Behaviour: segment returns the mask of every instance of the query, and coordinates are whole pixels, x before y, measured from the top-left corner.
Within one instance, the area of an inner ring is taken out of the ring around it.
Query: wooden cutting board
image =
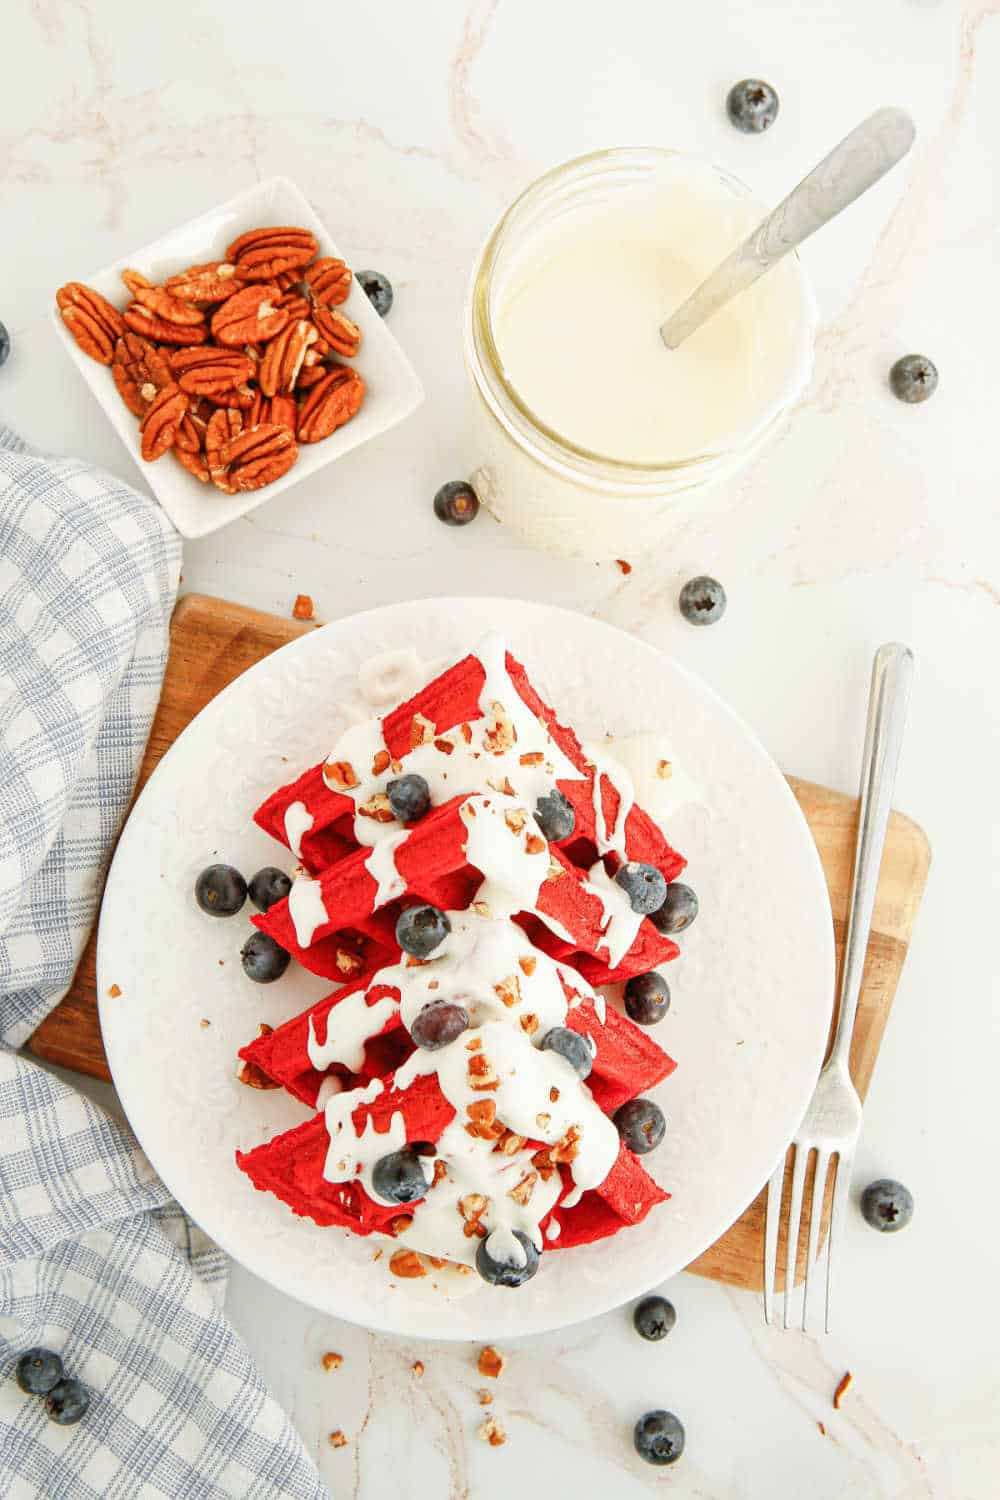
[[[170,653],[161,697],[136,789],[140,790],[167,748],[194,717],[216,694],[255,662],[315,626],[266,614],[210,597],[192,594],[178,602],[172,619]],[[851,1055],[852,1074],[862,1098],[867,1091],[905,957],[930,862],[930,850],[924,832],[910,820],[894,812],[890,826]],[[96,999],[95,936],[91,935],[68,995],[35,1032],[28,1045],[38,1056],[68,1068],[111,1081],[100,1033]],[[842,953],[857,817],[857,800],[811,783],[788,778],[815,838],[829,885],[839,959]],[[763,1193],[721,1239],[689,1267],[694,1272],[750,1289],[762,1286]],[[807,1221],[804,1213],[800,1256],[804,1257]]]

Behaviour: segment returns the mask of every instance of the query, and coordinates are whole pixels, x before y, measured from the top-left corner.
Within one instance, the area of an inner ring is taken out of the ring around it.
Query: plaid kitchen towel
[[[110,849],[129,800],[157,702],[180,563],[179,541],[156,506],[120,482],[79,462],[38,457],[0,426],[0,1497],[42,1497],[46,1500],[127,1500],[146,1495],[182,1500],[288,1497],[320,1500],[327,1494],[287,1419],[268,1394],[243,1345],[220,1313],[226,1262],[171,1200],[131,1136],[82,1095],[16,1051],[67,990],[94,915]],[[21,1352],[36,1344],[52,1349],[91,1392],[90,1409],[77,1425],[62,1427],[47,1418],[42,1400],[22,1393],[12,1375]]]

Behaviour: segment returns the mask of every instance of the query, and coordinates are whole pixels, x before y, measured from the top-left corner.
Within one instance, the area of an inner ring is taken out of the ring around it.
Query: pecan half
[[[207,460],[200,448],[196,451],[190,452],[183,449],[175,444],[172,450],[174,456],[188,472],[200,482],[204,484],[208,483],[211,478]]]
[[[317,338],[316,330],[308,320],[302,319],[291,323],[279,334],[269,342],[258,370],[258,379],[261,390],[267,396],[291,393],[295,388],[305,355],[309,347]]]
[[[179,450],[191,453],[200,452],[202,444],[202,434],[196,426],[189,413],[185,413],[178,426],[175,441],[175,447]]]
[[[153,284],[138,272],[127,270],[122,272],[122,280],[132,294],[134,301],[168,323],[183,326],[205,323],[205,313],[190,303],[176,298],[166,289]]]
[[[389,1262],[389,1268],[392,1273],[400,1278],[411,1279],[426,1275],[426,1270],[420,1257],[415,1250],[403,1249],[394,1253]]]
[[[342,312],[322,306],[316,306],[313,310],[313,320],[319,332],[334,352],[343,357],[352,357],[357,354],[361,346],[362,336],[359,326]]]
[[[181,345],[192,345],[204,343],[208,337],[208,329],[204,323],[192,324],[180,324],[164,319],[139,302],[133,302],[125,310],[124,321],[129,328],[146,338],[157,342]]]
[[[158,392],[149,405],[140,423],[141,455],[146,462],[156,461],[175,443],[178,428],[188,408],[188,397],[177,385],[171,384]]]
[[[333,366],[312,388],[302,403],[299,414],[298,439],[303,442],[316,442],[325,438],[352,418],[361,406],[365,391],[365,383],[355,370],[345,366]],[[298,383],[302,383],[301,372]]]
[[[304,390],[314,387],[327,376],[328,370],[322,363],[311,364],[310,361],[316,346],[308,351],[298,378],[298,389]]]
[[[266,424],[246,429],[223,446],[219,456],[228,478],[238,492],[254,491],[278,479],[292,467],[297,457],[297,444],[287,429]]]
[[[152,344],[138,335],[127,330],[116,342],[111,370],[117,388],[125,404],[132,413],[141,419],[157,391],[172,383],[173,377],[169,364],[163,354]]]
[[[204,441],[205,453],[210,477],[214,485],[224,493],[231,494],[237,493],[235,485],[228,476],[228,470],[221,455],[227,444],[242,431],[243,421],[241,413],[236,409],[222,407],[215,411],[207,425]]]
[[[277,305],[281,294],[274,285],[255,283],[244,287],[215,310],[211,320],[211,332],[218,343],[231,347],[269,339],[280,333],[290,319],[287,310]]]
[[[321,306],[328,307],[338,306],[344,302],[349,294],[352,282],[352,272],[341,259],[330,257],[322,257],[314,262],[305,272],[304,279],[315,302]]]
[[[252,230],[240,236],[229,245],[226,254],[227,261],[234,263],[240,276],[250,281],[269,281],[283,272],[307,265],[317,253],[318,244],[314,236],[303,228],[291,226],[270,226]]]
[[[251,378],[254,368],[252,362],[245,354],[234,349],[220,349],[213,347],[195,347],[178,350],[172,357],[171,365],[178,383],[188,393],[217,399]]]
[[[285,309],[292,320],[307,319],[311,316],[311,303],[297,291],[290,290],[282,293],[277,305]]]
[[[120,312],[100,294],[81,283],[69,282],[56,292],[56,302],[64,323],[83,352],[99,363],[110,365],[113,359],[116,341],[125,332],[125,326]]]
[[[233,295],[243,285],[236,273],[235,266],[227,262],[213,261],[192,266],[166,280],[164,284],[166,290],[180,301],[202,303],[218,303]]]

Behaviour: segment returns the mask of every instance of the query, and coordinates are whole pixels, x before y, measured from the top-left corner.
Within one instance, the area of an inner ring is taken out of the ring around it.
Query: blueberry
[[[861,1199],[861,1209],[864,1219],[870,1226],[883,1233],[894,1233],[906,1227],[913,1217],[914,1203],[912,1195],[905,1186],[891,1179],[881,1179],[872,1183],[865,1189]]]
[[[924,356],[913,354],[901,358],[894,363],[889,374],[889,381],[892,392],[900,400],[911,404],[920,403],[933,396],[938,384],[938,370],[931,360]]]
[[[636,1098],[620,1106],[613,1116],[614,1123],[622,1140],[631,1151],[638,1155],[646,1154],[660,1144],[665,1133],[666,1123],[662,1112],[653,1101],[643,1098]]]
[[[471,485],[463,481],[451,481],[441,486],[435,495],[433,503],[435,514],[444,523],[454,526],[462,526],[474,520],[479,510],[479,500]]]
[[[691,624],[701,626],[713,624],[723,617],[727,602],[724,588],[717,580],[705,575],[701,575],[686,582],[679,595],[679,606],[682,616]]]
[[[33,1347],[22,1355],[16,1367],[16,1379],[22,1391],[34,1395],[45,1395],[62,1379],[63,1373],[62,1361],[59,1355],[42,1347]]]
[[[672,934],[680,932],[688,928],[698,915],[699,906],[696,894],[690,887],[681,882],[671,882],[667,887],[666,897],[661,907],[651,915],[651,920],[661,934]]]
[[[290,954],[284,949],[269,935],[259,931],[255,931],[240,951],[244,970],[248,977],[258,983],[270,983],[280,978],[287,968],[290,960]]]
[[[551,843],[559,842],[571,836],[575,828],[575,812],[573,806],[561,790],[556,788],[538,799],[535,810],[535,816],[543,836]]]
[[[672,1303],[660,1295],[652,1295],[645,1298],[636,1305],[633,1314],[634,1327],[641,1337],[649,1341],[660,1341],[674,1328],[676,1321],[676,1312]]]
[[[361,270],[356,273],[356,280],[369,299],[378,314],[384,318],[390,310],[394,299],[392,284],[384,274],[375,270]]]
[[[648,1412],[636,1423],[634,1431],[634,1443],[637,1453],[648,1463],[659,1466],[671,1465],[683,1454],[685,1439],[684,1427],[673,1413],[661,1409]]]
[[[392,812],[395,818],[404,823],[410,823],[418,820],[426,814],[431,804],[430,788],[426,779],[418,774],[411,773],[390,781],[386,784],[386,792]]]
[[[409,1146],[388,1154],[376,1161],[372,1171],[372,1184],[376,1194],[390,1203],[410,1203],[425,1197],[427,1190],[427,1181],[424,1175],[420,1156]]]
[[[651,865],[630,860],[621,866],[615,876],[615,881],[626,893],[633,912],[649,916],[661,907],[666,896],[667,884],[661,872]]]
[[[469,1027],[470,1019],[467,1010],[459,1004],[440,999],[426,1004],[417,1015],[410,1030],[411,1037],[417,1046],[430,1050],[436,1050],[453,1042]]]
[[[543,1050],[552,1050],[567,1060],[574,1069],[580,1079],[585,1080],[590,1074],[593,1064],[593,1054],[585,1037],[571,1029],[566,1027],[555,1027],[547,1032],[540,1045]]]
[[[639,1024],[649,1026],[661,1021],[670,1007],[670,992],[668,984],[661,974],[655,971],[634,976],[627,982],[624,993],[625,1010],[630,1019]]]
[[[51,1420],[60,1425],[73,1425],[85,1415],[90,1403],[90,1394],[88,1388],[80,1381],[74,1378],[67,1378],[59,1381],[48,1393],[45,1400],[46,1411]]]
[[[265,912],[271,907],[289,895],[292,883],[289,876],[276,867],[265,867],[256,872],[249,884],[249,895],[252,902],[260,911]]]
[[[11,342],[9,334],[4,324],[0,321],[0,367],[8,360],[11,349]]]
[[[520,1254],[511,1247],[502,1249],[498,1247],[495,1234],[480,1241],[476,1255],[476,1268],[482,1278],[491,1285],[514,1288],[522,1285],[533,1277],[539,1268],[540,1258],[538,1250],[528,1236],[515,1229],[512,1233],[520,1249]]]
[[[727,96],[726,106],[729,120],[736,128],[745,133],[761,133],[772,125],[778,113],[779,99],[775,90],[766,82],[756,79],[744,79],[734,85]]]
[[[396,940],[402,950],[414,957],[425,959],[439,947],[451,931],[451,924],[446,914],[433,905],[427,904],[407,908],[401,912],[396,924],[395,932]]]
[[[244,904],[247,894],[247,885],[242,875],[234,867],[224,864],[214,864],[202,871],[197,880],[195,888],[195,898],[201,909],[207,913],[220,917],[227,917],[237,914]]]

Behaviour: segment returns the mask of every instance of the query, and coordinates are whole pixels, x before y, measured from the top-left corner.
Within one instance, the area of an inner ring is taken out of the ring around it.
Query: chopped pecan
[[[448,755],[452,754],[455,748],[454,744],[450,741],[444,738],[436,738],[433,743],[436,749],[441,753]]]
[[[538,1180],[539,1175],[537,1171],[525,1173],[514,1187],[508,1191],[508,1196],[519,1205],[525,1206],[530,1200]]]
[[[520,1003],[521,997],[519,980],[516,975],[510,975],[494,986],[494,991],[504,1006],[510,1008]]]
[[[554,1163],[568,1163],[576,1159],[579,1154],[582,1131],[578,1125],[571,1125],[564,1136],[550,1150],[551,1158]]]
[[[478,1193],[473,1193],[464,1196],[458,1200],[458,1209],[463,1219],[467,1222],[481,1218],[488,1205],[488,1197]]]
[[[497,1379],[505,1368],[506,1362],[503,1356],[498,1352],[494,1346],[485,1346],[480,1352],[477,1362],[477,1370],[483,1377]]]
[[[275,481],[291,468],[297,457],[297,445],[287,429],[271,425],[260,425],[245,430],[226,444],[218,455],[230,481],[238,492],[253,491]]]
[[[301,319],[292,322],[269,342],[259,368],[258,377],[261,390],[267,396],[291,393],[295,388],[306,351],[316,339],[316,331],[308,320]]]
[[[336,762],[327,762],[324,767],[324,778],[329,786],[342,791],[350,790],[361,784],[350,762],[344,761]]]
[[[297,594],[292,610],[292,617],[298,620],[308,621],[314,619],[314,605],[311,596],[304,594]]]
[[[525,843],[525,851],[530,855],[536,855],[542,853],[547,847],[546,840],[537,834],[530,833],[526,836]]]
[[[523,1030],[529,1035],[533,1035],[538,1028],[539,1024],[538,1016],[533,1013],[528,1013],[523,1015],[519,1018],[520,1024]]]
[[[231,494],[236,492],[235,484],[230,480],[222,455],[229,441],[242,431],[243,421],[241,413],[237,409],[222,407],[215,411],[207,424],[204,440],[205,454],[210,477],[214,485],[224,493]]]
[[[657,761],[656,774],[658,778],[666,780],[671,779],[672,775],[672,765],[670,761],[663,759]]]
[[[535,972],[537,965],[537,960],[534,956],[524,955],[518,959],[519,966],[526,976],[531,976]]]
[[[546,1112],[538,1112],[536,1115],[536,1123],[541,1131],[548,1129],[551,1124],[551,1115]]]
[[[244,287],[215,310],[211,322],[211,333],[218,343],[231,347],[267,340],[281,332],[289,321],[289,311],[277,305],[280,294],[274,285],[255,283]]]
[[[401,1249],[393,1254],[389,1263],[389,1268],[392,1273],[400,1278],[411,1279],[426,1276],[426,1269],[418,1253],[411,1249]]]
[[[545,1147],[534,1153],[532,1157],[532,1164],[538,1172],[543,1181],[549,1181],[557,1169],[551,1158],[550,1149]]]
[[[270,226],[252,230],[238,237],[227,247],[226,260],[235,264],[239,276],[250,281],[269,281],[287,271],[303,267],[309,263],[317,253],[318,243],[310,231],[294,226]]]
[[[502,703],[495,700],[489,704],[490,716],[483,736],[485,748],[492,754],[502,754],[511,749],[517,740],[516,729],[510,716]]]
[[[418,712],[411,718],[409,739],[411,748],[416,748],[422,744],[430,741],[434,738],[435,728],[433,722]]]
[[[81,283],[69,282],[56,292],[56,300],[62,319],[83,352],[99,363],[110,365],[113,359],[116,341],[125,332],[125,326],[120,312],[100,294]]]
[[[486,1054],[480,1051],[470,1057],[467,1068],[467,1080],[471,1089],[478,1091],[489,1091],[496,1090],[499,1085],[499,1079],[493,1066]]]
[[[188,396],[175,384],[171,384],[159,391],[147,407],[140,424],[141,454],[146,462],[156,461],[175,443],[179,426],[188,409]]]
[[[506,810],[504,814],[504,820],[510,831],[516,835],[523,831],[526,823],[527,815],[526,811],[520,808]]]
[[[242,284],[236,273],[236,267],[228,262],[214,261],[191,266],[184,271],[166,279],[163,286],[178,301],[212,304],[225,300],[234,294]]]
[[[352,272],[343,261],[333,257],[320,257],[304,272],[304,279],[315,302],[324,307],[338,306],[345,301],[350,291],[352,280]]]
[[[322,1356],[322,1364],[325,1371],[330,1371],[340,1368],[343,1363],[343,1357],[340,1353],[329,1351]]]
[[[500,1423],[493,1417],[489,1417],[477,1428],[477,1436],[483,1441],[488,1442],[490,1446],[498,1447],[506,1443],[506,1432]]]
[[[480,1389],[477,1394],[478,1401],[481,1406],[486,1406],[492,1403],[494,1397],[491,1391],[484,1389]]]
[[[202,395],[215,399],[223,396],[237,386],[250,380],[255,367],[245,353],[232,349],[197,346],[179,349],[171,358],[171,367],[181,388],[193,395]]]
[[[385,749],[376,753],[373,761],[372,774],[378,776],[390,768],[391,760],[390,753]]]
[[[365,383],[357,371],[345,366],[334,366],[324,372],[311,387],[301,406],[298,429],[299,440],[306,442],[316,442],[325,438],[352,418],[360,408],[365,394]],[[300,370],[299,385],[304,384]]]
[[[443,1159],[437,1159],[434,1163],[432,1180],[428,1187],[428,1191],[438,1185],[447,1175],[447,1166]]]
[[[520,755],[519,760],[520,766],[530,766],[540,764],[544,761],[544,752],[531,752]]]
[[[283,1086],[276,1080],[272,1079],[255,1063],[241,1059],[237,1069],[237,1080],[242,1084],[258,1090],[274,1090]]]
[[[334,962],[338,972],[348,978],[355,977],[362,972],[366,966],[366,961],[362,955],[350,948],[343,946],[337,946],[334,955]]]
[[[494,790],[505,795],[511,796],[515,795],[513,787],[508,777],[505,776],[501,778],[497,777],[487,779],[487,785]]]
[[[319,334],[326,340],[333,352],[342,357],[353,358],[360,350],[362,339],[361,328],[343,312],[324,306],[318,305],[313,308],[312,317]]]
[[[328,1433],[328,1441],[331,1446],[335,1448],[341,1448],[347,1445],[348,1440],[343,1431],[339,1429]]]
[[[379,792],[374,795],[358,806],[358,814],[372,819],[380,823],[388,823],[394,821],[394,817],[387,794]]]

